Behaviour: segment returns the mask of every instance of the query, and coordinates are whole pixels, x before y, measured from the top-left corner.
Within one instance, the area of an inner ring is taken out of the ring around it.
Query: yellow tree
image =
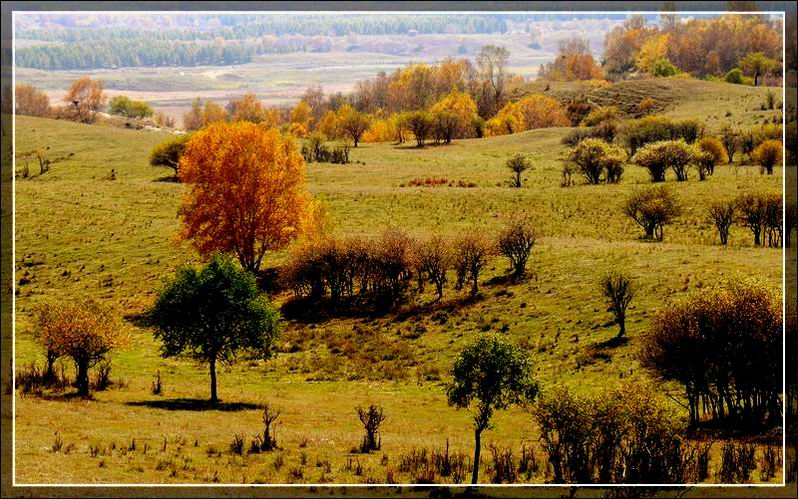
[[[552,127],[569,126],[569,121],[565,109],[553,98],[542,95],[530,95],[520,100],[515,104],[523,118],[523,130]]]
[[[206,101],[202,113],[202,123],[204,127],[212,123],[227,120],[227,115],[225,110],[222,106],[211,101]]]
[[[70,356],[76,365],[76,385],[80,396],[89,396],[89,369],[102,360],[113,350],[125,346],[129,339],[117,320],[109,310],[91,299],[84,299],[42,304],[36,311],[37,330],[34,339],[47,350],[48,362],[48,369],[52,369],[49,359],[61,356]]]
[[[303,99],[291,110],[290,119],[291,124],[289,129],[292,134],[298,137],[305,137],[310,130],[312,118],[312,109]]]
[[[324,114],[319,122],[317,129],[330,139],[336,139],[342,136],[336,111],[329,110]]]
[[[203,127],[203,111],[201,99],[197,98],[192,101],[191,109],[183,115],[183,128],[190,131],[197,130]]]
[[[362,142],[369,143],[374,143],[389,142],[397,138],[396,120],[389,118],[372,117],[369,128],[363,135]]]
[[[233,123],[219,122],[211,125],[193,135],[180,159],[179,172],[181,181],[191,186],[183,199],[179,214],[182,221],[181,237],[191,242],[204,258],[217,251],[235,254],[244,268],[254,272],[258,271],[267,251],[281,249],[298,236],[308,203],[305,187],[304,163],[291,136],[247,122],[242,121]]]
[[[654,66],[657,62],[668,57],[668,44],[670,36],[668,33],[654,36],[645,41],[638,52],[636,60],[636,65],[638,69],[646,73],[651,73]]]
[[[253,93],[247,93],[242,98],[233,100],[228,103],[227,110],[232,121],[249,121],[253,123],[260,123],[264,118],[264,109],[262,104]]]
[[[88,77],[83,77],[75,81],[65,95],[64,100],[69,108],[75,113],[75,119],[80,122],[89,123],[94,122],[97,113],[105,103],[106,99],[103,89],[103,82],[99,80],[93,80]]]
[[[455,118],[455,128],[453,138],[463,138],[470,135],[472,127],[472,123],[477,114],[477,108],[475,103],[471,96],[464,91],[453,90],[431,107],[430,112],[434,115],[444,112],[451,113]]]

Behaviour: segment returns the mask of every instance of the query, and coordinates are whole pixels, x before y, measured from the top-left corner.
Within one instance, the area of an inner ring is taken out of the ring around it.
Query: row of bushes
[[[773,247],[789,246],[790,233],[796,226],[796,206],[794,202],[789,203],[786,210],[786,219],[783,220],[783,199],[779,193],[769,193],[752,192],[744,193],[733,199],[714,203],[708,207],[707,216],[718,232],[721,244],[727,245],[731,226],[736,223],[751,230],[754,246],[765,245]],[[663,240],[663,227],[680,216],[684,208],[681,199],[669,188],[660,185],[645,189],[637,190],[630,195],[624,206],[625,213],[644,230],[646,239]]]
[[[739,149],[761,165],[761,173],[773,174],[773,168],[782,160],[781,126],[765,126],[760,129],[744,132],[724,127],[719,138],[703,135],[703,125],[694,120],[673,121],[668,118],[653,116],[619,123],[616,119],[607,119],[599,122],[591,128],[574,130],[564,137],[562,142],[570,146],[563,169],[563,187],[572,185],[571,177],[575,171],[580,171],[587,184],[618,183],[623,172],[623,164],[628,160],[647,169],[653,182],[664,182],[666,172],[672,169],[678,181],[688,180],[688,167],[695,167],[701,181],[713,174],[716,166],[731,162],[734,153]],[[626,147],[626,154],[621,146]]]
[[[478,294],[479,277],[487,265],[489,256],[497,253],[506,257],[510,264],[509,274],[514,280],[523,278],[531,251],[538,234],[527,219],[519,218],[508,223],[494,242],[476,231],[469,231],[451,241],[437,235],[425,240],[416,240],[400,229],[387,229],[375,240],[352,239],[338,239],[328,236],[307,241],[293,252],[282,270],[283,279],[296,295],[318,301],[327,296],[333,309],[360,307],[386,310],[405,300],[413,282],[420,293],[426,284],[434,285],[438,299],[442,298],[450,270],[456,274],[455,289],[459,290],[468,285],[472,297]]]
[[[718,231],[721,244],[727,244],[731,225],[736,222],[741,226],[749,228],[752,232],[754,245],[766,245],[772,247],[780,247],[784,244],[789,246],[790,234],[796,223],[795,213],[796,209],[795,203],[788,204],[786,212],[787,218],[783,220],[783,200],[781,195],[777,193],[745,193],[732,200],[716,202],[709,207],[708,214],[710,220]]]

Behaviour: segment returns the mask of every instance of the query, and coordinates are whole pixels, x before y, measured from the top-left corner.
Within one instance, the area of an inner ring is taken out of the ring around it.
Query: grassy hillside
[[[666,228],[664,243],[641,242],[639,229],[621,213],[624,200],[633,190],[649,183],[647,172],[630,164],[620,185],[560,187],[561,139],[568,129],[549,129],[420,149],[390,144],[365,144],[351,152],[351,165],[312,164],[307,167],[310,190],[326,204],[338,234],[371,236],[392,223],[418,236],[476,230],[494,234],[504,217],[519,211],[533,216],[543,236],[535,246],[530,267],[535,277],[517,286],[490,282],[505,272],[507,263],[496,257],[483,279],[483,299],[472,303],[450,288],[441,304],[431,307],[432,295],[422,295],[392,316],[368,319],[334,319],[311,325],[289,319],[280,341],[280,355],[267,362],[241,362],[219,373],[221,410],[199,411],[195,401],[208,398],[208,371],[186,360],[162,360],[151,332],[132,319],[152,304],[155,289],[180,263],[196,260],[192,250],[174,239],[179,223],[176,214],[184,186],[163,180],[167,172],[147,165],[148,150],[166,137],[158,132],[129,130],[26,117],[17,117],[17,151],[46,147],[53,157],[74,154],[42,176],[16,181],[17,320],[16,343],[17,366],[43,359],[31,337],[30,310],[44,299],[68,299],[82,294],[98,296],[125,317],[134,339],[132,346],[114,357],[112,378],[124,381],[123,386],[96,394],[90,402],[56,396],[44,398],[17,395],[17,482],[340,482],[385,481],[389,470],[400,483],[411,479],[398,471],[399,456],[414,447],[443,447],[448,439],[453,451],[472,452],[471,415],[448,407],[442,389],[453,359],[462,346],[484,332],[495,332],[522,346],[531,355],[544,390],[561,383],[583,393],[607,389],[629,381],[649,382],[636,359],[639,334],[671,299],[740,273],[760,275],[781,286],[782,251],[752,246],[748,231],[734,227],[729,247],[720,246],[705,214],[709,202],[751,190],[782,191],[782,168],[772,176],[760,176],[757,167],[738,164],[720,167],[708,181],[668,182],[685,204],[684,216]],[[632,273],[639,290],[627,319],[630,342],[614,349],[599,346],[617,332],[596,287],[597,276],[614,265]],[[245,434],[246,442],[261,429],[259,405],[268,402],[282,409],[276,436],[283,450],[270,454],[235,456],[227,451],[234,434]],[[519,450],[522,443],[535,446],[539,436],[530,416],[519,408],[497,414],[494,429],[483,436],[484,449],[492,442]],[[383,451],[368,456],[348,453],[362,438],[354,406],[371,403],[382,404],[389,418],[382,429]],[[534,164],[522,189],[510,188],[504,162],[514,152],[528,153]],[[746,88],[746,98],[729,85],[707,83],[728,92],[732,116],[746,116],[762,90]],[[412,179],[438,176],[473,184],[477,187],[407,187]],[[666,112],[677,116],[704,101],[704,94],[692,93],[694,101],[674,104]],[[69,454],[50,452],[56,429],[66,445],[76,445]],[[158,370],[164,381],[164,395],[154,396],[149,388]],[[273,254],[267,265],[278,265],[284,254]],[[291,294],[279,293],[272,299],[284,304]],[[103,450],[92,458],[91,445]],[[105,179],[113,168],[117,179]]]
[[[781,116],[781,110],[761,110],[768,92],[775,93],[777,102],[781,102],[782,90],[776,87],[754,87],[690,79],[668,78],[621,81],[607,86],[598,86],[583,82],[551,82],[535,81],[521,91],[526,94],[537,93],[550,94],[563,101],[582,95],[591,103],[600,106],[616,106],[626,116],[640,116],[639,104],[643,99],[650,98],[655,102],[654,112],[677,118],[699,118],[705,122],[710,132],[717,132],[725,123],[738,128],[769,122],[775,116]]]

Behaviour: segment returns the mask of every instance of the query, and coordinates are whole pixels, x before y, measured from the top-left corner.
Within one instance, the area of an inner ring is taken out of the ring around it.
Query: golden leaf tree
[[[76,120],[85,123],[90,123],[94,122],[97,113],[105,103],[106,99],[103,88],[103,82],[99,80],[93,80],[88,77],[83,77],[75,81],[65,95],[64,100],[69,108],[74,112]]]
[[[189,241],[204,258],[217,251],[235,254],[245,269],[257,272],[267,251],[281,249],[299,235],[308,204],[308,196],[305,190],[304,162],[292,138],[273,129],[265,129],[249,122],[242,121],[231,123],[221,122],[212,124],[193,135],[180,160],[179,168],[180,180],[191,187],[184,197],[179,213],[182,220],[181,237]]]
[[[36,311],[36,321],[37,329],[33,338],[46,349],[48,360],[48,372],[52,370],[52,360],[62,356],[67,356],[73,359],[76,369],[76,384],[79,396],[89,396],[89,369],[99,362],[106,359],[108,354],[113,350],[125,346],[128,342],[128,337],[120,326],[115,316],[106,308],[91,299],[85,299],[43,304]]]

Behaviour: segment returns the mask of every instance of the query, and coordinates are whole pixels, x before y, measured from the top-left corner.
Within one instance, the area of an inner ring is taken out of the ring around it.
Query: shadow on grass
[[[220,401],[215,404],[206,399],[177,398],[179,399],[153,400],[127,402],[126,405],[138,407],[145,407],[159,409],[181,411],[214,411],[232,412],[262,409],[262,405],[242,402],[224,402]]]
[[[476,296],[470,295],[447,300],[436,300],[425,303],[406,303],[392,307],[373,300],[367,301],[344,301],[335,306],[327,296],[315,300],[307,297],[291,299],[283,304],[280,311],[284,318],[306,324],[313,323],[321,323],[331,319],[340,318],[356,318],[367,319],[392,318],[397,321],[405,321],[420,314],[447,314],[466,307],[483,300],[484,296],[480,293]]]
[[[153,325],[151,319],[149,312],[142,312],[140,313],[136,313],[124,315],[123,318],[124,320],[133,325],[142,328],[147,328]]]
[[[180,183],[179,177],[176,175],[166,175],[168,176],[160,177],[152,181],[156,182],[176,183]]]
[[[600,350],[607,349],[611,349],[626,345],[629,341],[627,337],[618,337],[616,336],[608,340],[602,342],[596,343],[593,347]]]

